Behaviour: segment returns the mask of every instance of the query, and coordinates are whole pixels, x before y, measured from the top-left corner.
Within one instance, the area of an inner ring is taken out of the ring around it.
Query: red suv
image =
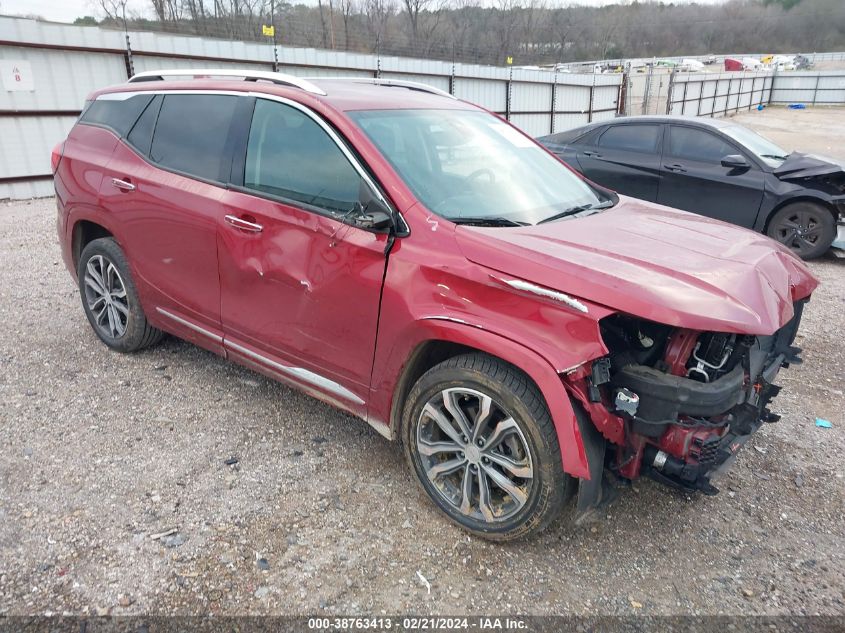
[[[305,391],[365,420],[386,438],[400,440],[412,471],[427,494],[449,518],[477,535],[502,540],[536,532],[549,524],[570,501],[578,519],[588,517],[612,498],[612,481],[647,475],[672,486],[714,494],[711,479],[762,424],[779,418],[767,408],[780,388],[773,382],[780,368],[799,361],[794,341],[802,309],[817,283],[805,265],[780,244],[746,229],[617,195],[581,177],[528,137],[495,115],[422,84],[374,79],[301,79],[274,73],[204,70],[141,73],[125,84],[93,93],[68,139],[53,152],[60,240],[66,265],[78,281],[83,308],[96,334],[112,349],[129,353],[157,342],[166,331]]]

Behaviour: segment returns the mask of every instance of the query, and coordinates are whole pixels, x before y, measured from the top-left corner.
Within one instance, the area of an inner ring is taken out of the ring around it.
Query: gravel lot
[[[845,450],[845,260],[824,259],[811,265],[823,283],[807,310],[798,344],[805,348],[805,363],[780,374],[784,390],[775,403],[784,420],[763,429],[741,454],[717,497],[688,496],[643,480],[623,492],[602,523],[579,530],[559,524],[534,540],[501,547],[471,538],[442,519],[411,480],[398,450],[360,421],[172,337],[152,350],[130,356],[109,352],[91,332],[56,246],[53,199],[0,204],[0,541],[0,614],[87,613],[275,614],[286,613],[651,614],[845,614],[845,468],[842,457]],[[830,420],[832,429],[816,427],[816,416]]]

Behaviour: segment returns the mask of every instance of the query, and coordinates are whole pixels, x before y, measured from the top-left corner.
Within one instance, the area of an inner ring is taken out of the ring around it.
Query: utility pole
[[[126,47],[125,60],[127,72],[127,75],[130,79],[134,74],[134,63],[133,59],[130,39],[126,17],[126,1],[124,0],[122,7],[122,20],[124,28],[125,39]]]
[[[271,25],[273,32],[272,39],[273,37],[273,55],[274,53],[273,70],[274,72],[278,72],[278,59],[277,38],[275,26],[275,0],[271,0]]]

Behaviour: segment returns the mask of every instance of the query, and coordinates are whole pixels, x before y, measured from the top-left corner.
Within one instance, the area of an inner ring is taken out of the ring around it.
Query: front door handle
[[[114,186],[119,189],[127,192],[136,190],[136,186],[127,180],[123,180],[118,178],[112,178],[111,181]]]
[[[240,230],[248,232],[259,233],[263,230],[263,226],[257,223],[232,215],[226,215],[224,219],[230,225]]]
[[[671,165],[664,165],[664,168],[669,171],[679,173],[684,173],[687,171],[683,165],[679,164],[673,164]]]
[[[588,157],[597,158],[601,158],[601,156],[598,152],[588,151],[584,151],[583,154]]]

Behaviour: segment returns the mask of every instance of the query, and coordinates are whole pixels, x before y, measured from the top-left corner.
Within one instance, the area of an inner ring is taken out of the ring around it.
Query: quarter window
[[[225,149],[228,132],[238,100],[236,96],[220,95],[168,95],[164,97],[156,124],[149,157],[162,166],[207,180],[222,181],[229,179],[224,169],[228,164]]]
[[[121,137],[127,133],[153,98],[153,95],[137,95],[126,99],[101,98],[91,102],[79,118],[81,122],[107,127],[113,130]]]
[[[669,154],[674,157],[702,162],[718,164],[725,156],[738,153],[737,149],[710,132],[683,126],[671,126],[669,144]]]
[[[157,95],[153,101],[147,106],[131,130],[127,137],[127,141],[145,156],[149,155],[153,132],[161,104],[162,99],[161,95]]]
[[[359,198],[361,177],[331,137],[313,119],[294,107],[264,99],[257,99],[250,131],[245,162],[244,187],[334,213],[350,212]]]
[[[627,124],[611,126],[603,133],[599,140],[598,145],[603,148],[645,153],[652,153],[656,151],[661,128],[656,125],[635,125]]]

